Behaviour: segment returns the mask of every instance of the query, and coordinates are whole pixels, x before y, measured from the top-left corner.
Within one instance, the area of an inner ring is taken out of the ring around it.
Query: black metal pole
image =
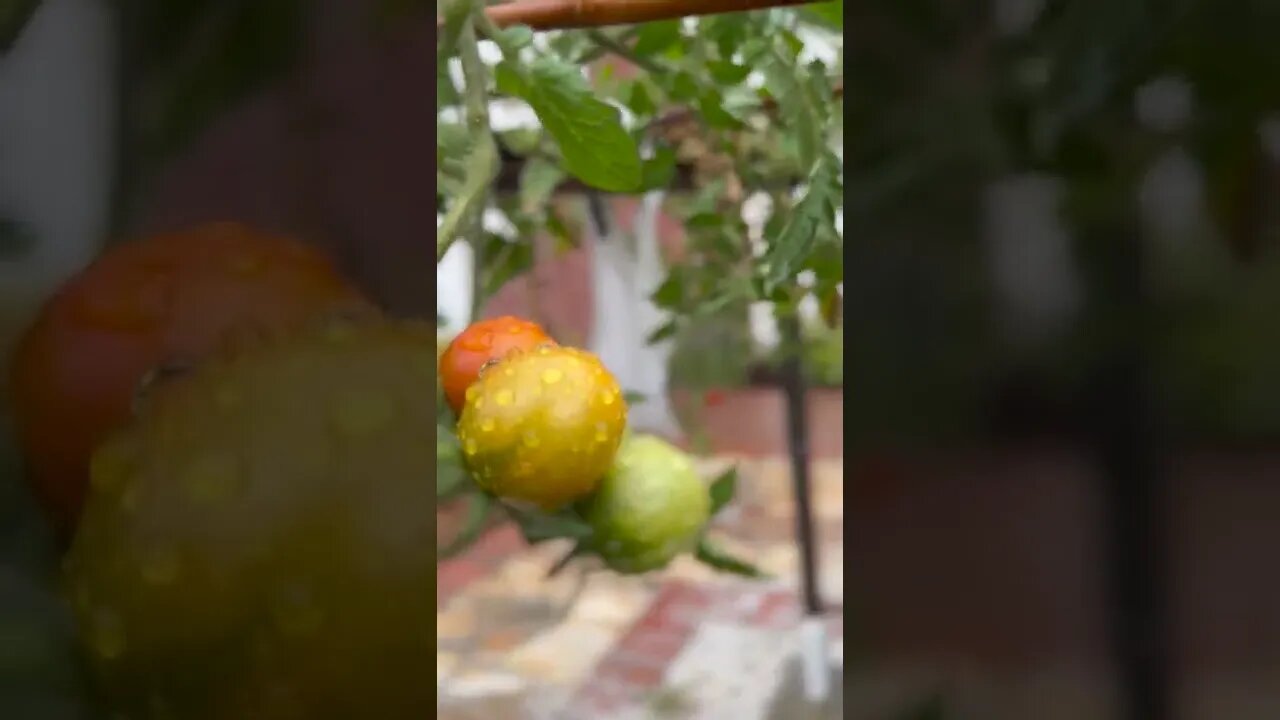
[[[802,597],[806,614],[817,615],[823,611],[816,574],[817,557],[810,491],[809,456],[805,382],[801,357],[801,335],[798,319],[793,313],[785,313],[779,320],[782,341],[786,352],[781,374],[786,408],[786,430],[793,482],[796,534],[801,553]]]
[[[1139,228],[1133,218],[1115,218],[1117,222],[1099,235],[1106,248],[1106,280],[1096,320],[1110,329],[1107,352],[1099,369],[1095,410],[1096,445],[1103,474],[1111,606],[1111,635],[1123,689],[1124,717],[1134,720],[1169,720],[1172,716],[1167,639],[1169,631],[1165,576],[1165,488],[1158,459],[1148,371],[1147,312]]]

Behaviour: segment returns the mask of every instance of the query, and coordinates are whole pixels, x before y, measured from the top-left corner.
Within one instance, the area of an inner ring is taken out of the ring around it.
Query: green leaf
[[[644,82],[640,81],[636,81],[631,84],[630,92],[627,98],[627,105],[636,115],[643,116],[651,116],[656,112],[657,108]]]
[[[481,493],[474,493],[467,498],[467,514],[462,528],[452,541],[438,553],[439,559],[446,559],[456,556],[469,547],[477,540],[484,529],[489,515],[492,509],[492,501],[488,495]]]
[[[672,99],[679,101],[690,101],[697,97],[699,93],[699,86],[696,79],[688,72],[681,71],[674,75],[670,82],[668,90]]]
[[[713,212],[699,212],[689,217],[685,222],[686,229],[706,229],[719,228],[724,226],[726,220],[724,216],[719,213]]]
[[[650,298],[654,304],[661,308],[672,310],[679,308],[682,304],[685,296],[684,279],[684,273],[680,266],[672,267],[664,281],[655,289]]]
[[[721,94],[713,89],[709,89],[698,98],[698,106],[704,121],[712,128],[721,129],[737,129],[742,127],[743,123],[726,109]]]
[[[550,135],[556,140],[564,159],[564,169],[588,185],[610,192],[626,192],[635,190],[641,182],[641,162],[635,141],[622,126],[616,109],[595,97],[578,68],[556,59],[543,56],[523,69],[507,61],[499,65],[496,72],[498,90],[522,98],[531,106]]]
[[[707,65],[710,76],[722,85],[735,85],[741,83],[747,78],[751,71],[750,66],[737,64],[730,61],[712,61]]]
[[[712,482],[709,489],[711,500],[711,512],[713,516],[725,507],[733,498],[736,492],[737,474],[736,466],[725,471]]]
[[[624,402],[629,406],[639,405],[647,401],[647,397],[645,394],[633,391],[628,391],[623,394]]]
[[[0,5],[0,55],[7,54],[19,37],[40,4],[40,0],[9,0]]]
[[[673,319],[665,323],[650,333],[646,338],[646,344],[652,345],[657,344],[674,336],[678,333],[679,326],[677,321]]]
[[[663,52],[680,41],[680,20],[668,20],[666,21],[650,22],[642,25],[632,52],[641,57],[648,57]]]
[[[500,30],[495,41],[505,53],[512,52],[517,52],[532,43],[534,36],[533,30],[525,25],[513,25]]]
[[[834,157],[825,154],[811,171],[805,194],[792,210],[780,233],[772,239],[760,262],[764,275],[763,289],[766,295],[795,279],[797,272],[807,260],[821,235],[827,233],[834,235],[835,208],[841,197],[840,185],[837,179],[838,165]]]
[[[525,162],[521,170],[519,182],[519,200],[521,212],[541,217],[545,212],[545,207],[565,177],[564,171],[557,165],[543,158],[535,157]]]
[[[496,234],[486,233],[479,258],[483,282],[484,297],[493,297],[507,282],[531,268],[533,263],[532,243],[525,239],[509,240]]]
[[[708,17],[700,26],[703,36],[714,43],[721,57],[726,59],[731,57],[743,44],[751,27],[753,19],[752,15],[744,13],[732,13]]]
[[[676,156],[674,151],[666,147],[661,147],[655,152],[654,157],[643,161],[641,186],[637,190],[642,192],[669,186],[676,174]]]
[[[809,94],[801,73],[792,60],[786,57],[786,51],[779,40],[758,55],[757,62],[765,77],[765,88],[777,103],[780,117],[784,120],[789,131],[789,136],[795,143],[795,154],[802,167],[811,168],[818,156],[824,136],[818,110]]]
[[[827,2],[808,4],[801,8],[802,14],[824,26],[834,29],[843,29],[843,0],[832,0]]]
[[[534,544],[554,539],[567,538],[582,541],[591,537],[593,533],[591,526],[572,510],[568,509],[553,513],[520,510],[510,506],[506,506],[508,512],[518,525],[527,543]]]
[[[720,571],[751,578],[763,578],[767,575],[752,564],[734,557],[716,547],[704,537],[699,541],[694,556],[703,563]]]
[[[463,157],[468,153],[470,146],[470,138],[464,127],[458,123],[437,123],[436,133],[437,151],[449,157]]]

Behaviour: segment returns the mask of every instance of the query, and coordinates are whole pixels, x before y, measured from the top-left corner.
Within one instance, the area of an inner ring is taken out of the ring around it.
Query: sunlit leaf
[[[505,61],[496,70],[499,91],[525,99],[533,109],[546,129],[556,141],[564,158],[564,169],[587,184],[605,191],[622,192],[635,190],[641,182],[641,163],[636,143],[622,126],[616,109],[595,97],[578,68],[558,59],[543,56],[524,68]]]

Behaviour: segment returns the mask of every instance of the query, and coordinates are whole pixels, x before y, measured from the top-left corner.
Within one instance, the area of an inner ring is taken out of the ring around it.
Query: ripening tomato
[[[626,427],[627,407],[617,380],[592,353],[570,347],[540,347],[532,351],[515,351],[501,359],[466,391],[466,404],[458,424],[458,438],[462,445],[464,462],[478,486],[502,499],[531,503],[550,512],[592,494],[611,466]]]
[[[15,420],[29,476],[37,496],[63,534],[72,530],[84,498],[90,453],[110,433],[129,420],[136,389],[148,374],[167,365],[187,365],[239,335],[286,329],[318,314],[370,306],[319,251],[292,239],[261,233],[234,223],[215,223],[183,232],[154,236],[114,246],[62,286],[42,309],[17,346],[11,367]]]
[[[537,323],[511,316],[504,316],[475,322],[453,339],[440,358],[440,375],[447,402],[456,415],[460,414],[465,403],[466,391],[477,379],[482,368],[491,361],[500,359],[514,350],[529,350],[542,345],[553,346],[557,345]]]

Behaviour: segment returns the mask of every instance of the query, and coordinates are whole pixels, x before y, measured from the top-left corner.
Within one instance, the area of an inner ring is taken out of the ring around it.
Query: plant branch
[[[693,16],[708,15],[805,4],[814,0],[525,0],[487,7],[485,13],[499,27],[521,24],[537,30],[567,29],[641,23]],[[444,22],[438,18],[438,25]]]
[[[498,171],[498,150],[490,128],[486,82],[489,75],[479,56],[476,31],[476,17],[480,4],[471,0],[456,0],[460,2],[473,2],[473,14],[467,20],[458,38],[458,52],[462,67],[465,85],[464,101],[468,131],[473,140],[473,149],[467,161],[465,176],[459,197],[455,199],[437,232],[437,262],[441,261],[458,237],[464,233],[477,240],[481,236],[483,213],[489,188]]]
[[[666,75],[673,71],[663,64],[650,58],[639,56],[628,47],[602,31],[593,29],[587,31],[588,35],[593,42],[602,49],[619,57],[653,74]]]

